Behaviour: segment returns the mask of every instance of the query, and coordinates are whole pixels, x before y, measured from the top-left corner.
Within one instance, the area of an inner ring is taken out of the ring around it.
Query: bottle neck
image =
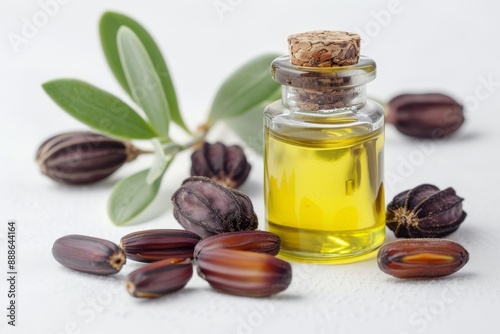
[[[334,89],[313,89],[301,88],[284,85],[282,85],[282,104],[288,109],[292,111],[315,112],[325,114],[341,113],[347,110],[355,111],[363,107],[366,102],[366,85],[362,85],[346,88],[338,87]]]
[[[291,64],[288,56],[283,56],[275,59],[271,66],[271,74],[273,79],[282,85],[282,104],[291,111],[303,111],[307,113],[328,114],[350,111],[355,111],[363,107],[367,101],[366,94],[366,84],[372,81],[376,75],[376,63],[371,59],[362,55],[356,65],[333,67],[305,67],[295,66]]]

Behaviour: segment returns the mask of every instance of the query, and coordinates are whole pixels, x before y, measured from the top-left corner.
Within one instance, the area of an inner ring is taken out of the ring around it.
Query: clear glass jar
[[[317,263],[333,263],[357,260],[381,246],[385,238],[385,206],[383,180],[384,118],[383,108],[377,103],[366,98],[365,85],[376,77],[376,64],[370,58],[361,56],[358,64],[350,66],[322,68],[300,67],[290,64],[288,56],[282,56],[272,62],[272,78],[282,85],[282,99],[266,107],[264,119],[265,141],[264,174],[266,228],[280,236],[282,240],[280,256],[297,261]]]

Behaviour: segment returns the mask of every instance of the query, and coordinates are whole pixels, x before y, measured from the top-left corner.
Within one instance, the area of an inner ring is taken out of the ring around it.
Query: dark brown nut
[[[421,138],[443,138],[448,136],[453,133],[461,127],[465,119],[462,105],[447,95],[434,93],[429,93],[425,94],[403,94],[395,97],[389,101],[386,116],[386,121],[393,124],[400,132],[406,135]]]
[[[253,210],[253,206],[248,196],[236,190],[228,188],[206,177],[196,176],[188,178],[184,181],[179,189],[173,194],[172,199],[174,216],[181,225],[187,230],[197,234],[203,238],[215,234],[238,231],[255,230],[258,225],[257,216]]]
[[[205,176],[228,187],[235,188],[239,187],[247,178],[252,167],[248,162],[242,148],[239,145],[227,146],[220,142],[213,144],[204,142],[203,146],[194,152],[191,157],[192,162],[191,173],[192,176]]]
[[[120,271],[123,265],[126,261],[126,256],[122,249],[111,241],[98,238],[81,235],[67,235],[56,240],[53,246],[52,251],[53,256],[59,263],[68,268],[86,273],[100,275],[107,275],[114,274]]]
[[[179,229],[154,229],[135,232],[129,234],[121,238],[120,246],[125,252],[128,259],[141,262],[153,262],[170,258],[193,258],[193,253],[195,245],[202,239],[196,234],[191,232]]]
[[[194,257],[197,258],[199,253],[203,251],[222,248],[227,249],[256,252],[259,253],[265,253],[273,256],[278,254],[280,249],[280,237],[273,233],[265,231],[242,231],[236,232],[223,233],[207,237],[201,241],[195,246],[194,253]]]
[[[192,264],[190,259],[167,259],[160,261],[154,262],[136,270],[129,274],[125,282],[127,290],[132,296],[143,298],[156,298],[182,289],[188,282],[192,276],[193,271]]]
[[[226,293],[244,296],[255,297],[263,297],[272,295],[280,292],[286,289],[291,282],[292,276],[291,265],[287,262],[268,254],[218,248],[204,251],[198,254],[197,264],[199,276],[206,280],[214,289]]]
[[[457,230],[460,225],[466,217],[466,213],[462,209],[462,204],[463,198],[457,196],[453,188],[448,188],[441,191],[437,187],[428,184],[424,184],[415,188],[403,192],[394,197],[393,201],[388,204],[386,216],[386,224],[394,233],[396,237],[413,238],[428,238],[443,237]]]
[[[36,160],[42,173],[55,181],[70,184],[87,184],[99,181],[109,176],[125,163],[134,160],[142,152],[130,143],[120,141],[92,132],[72,132],[61,134],[50,138],[43,143],[38,150],[36,156]]]
[[[450,275],[461,269],[469,261],[469,255],[466,249],[458,243],[444,239],[405,239],[389,243],[381,247],[378,253],[378,266],[384,272],[398,278],[411,278],[416,279],[440,277]]]

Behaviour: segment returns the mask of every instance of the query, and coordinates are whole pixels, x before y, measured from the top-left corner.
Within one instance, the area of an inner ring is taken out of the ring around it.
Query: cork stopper
[[[291,35],[288,37],[290,61],[293,65],[305,67],[328,67],[345,66],[357,64],[360,56],[360,37],[358,34],[340,31],[314,31]]]

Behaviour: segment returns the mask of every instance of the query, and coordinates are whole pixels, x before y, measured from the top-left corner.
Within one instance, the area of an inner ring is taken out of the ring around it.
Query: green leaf
[[[266,107],[271,103],[280,98],[281,94],[281,88],[279,87],[269,98],[269,100],[263,101],[253,107],[245,113],[231,118],[225,119],[224,122],[228,124],[231,129],[244,141],[247,146],[251,148],[257,153],[262,155],[263,153],[263,112]]]
[[[42,86],[46,93],[63,109],[70,115],[91,127],[104,133],[114,136],[130,139],[148,139],[159,136],[155,132],[132,108],[115,96],[85,82],[74,79],[59,79],[44,83]]]
[[[118,29],[117,40],[118,50],[122,66],[134,100],[142,107],[152,124],[164,138],[168,138],[170,119],[169,107],[158,76],[150,59],[143,45],[135,33],[127,27],[123,26]]]
[[[120,27],[125,26],[132,30],[137,36],[146,50],[160,80],[169,106],[170,114],[173,121],[186,131],[190,133],[181,116],[175,91],[168,68],[160,50],[151,35],[137,22],[131,18],[121,14],[113,12],[107,12],[102,15],[99,26],[101,44],[108,63],[114,75],[122,87],[132,96],[132,92],[127,81],[119,56],[117,42],[117,34]]]
[[[153,183],[164,174],[165,170],[168,168],[174,157],[176,153],[168,154],[170,155],[165,154],[163,147],[159,140],[153,139],[152,143],[154,147],[155,153],[155,158],[147,176],[146,181],[148,185]],[[177,143],[168,143],[167,146],[173,146],[178,147]]]
[[[161,177],[151,184],[147,184],[146,179],[150,169],[148,169],[132,175],[120,181],[113,187],[111,195],[108,202],[108,213],[113,223],[117,225],[123,225],[129,222],[146,208],[153,200],[157,195],[161,182]]]
[[[279,84],[273,81],[270,76],[270,68],[271,62],[279,55],[275,54],[266,54],[253,59],[245,64],[233,73],[221,86],[216,94],[209,114],[208,125],[210,126],[216,121],[245,113],[263,101],[267,100],[278,88]]]

